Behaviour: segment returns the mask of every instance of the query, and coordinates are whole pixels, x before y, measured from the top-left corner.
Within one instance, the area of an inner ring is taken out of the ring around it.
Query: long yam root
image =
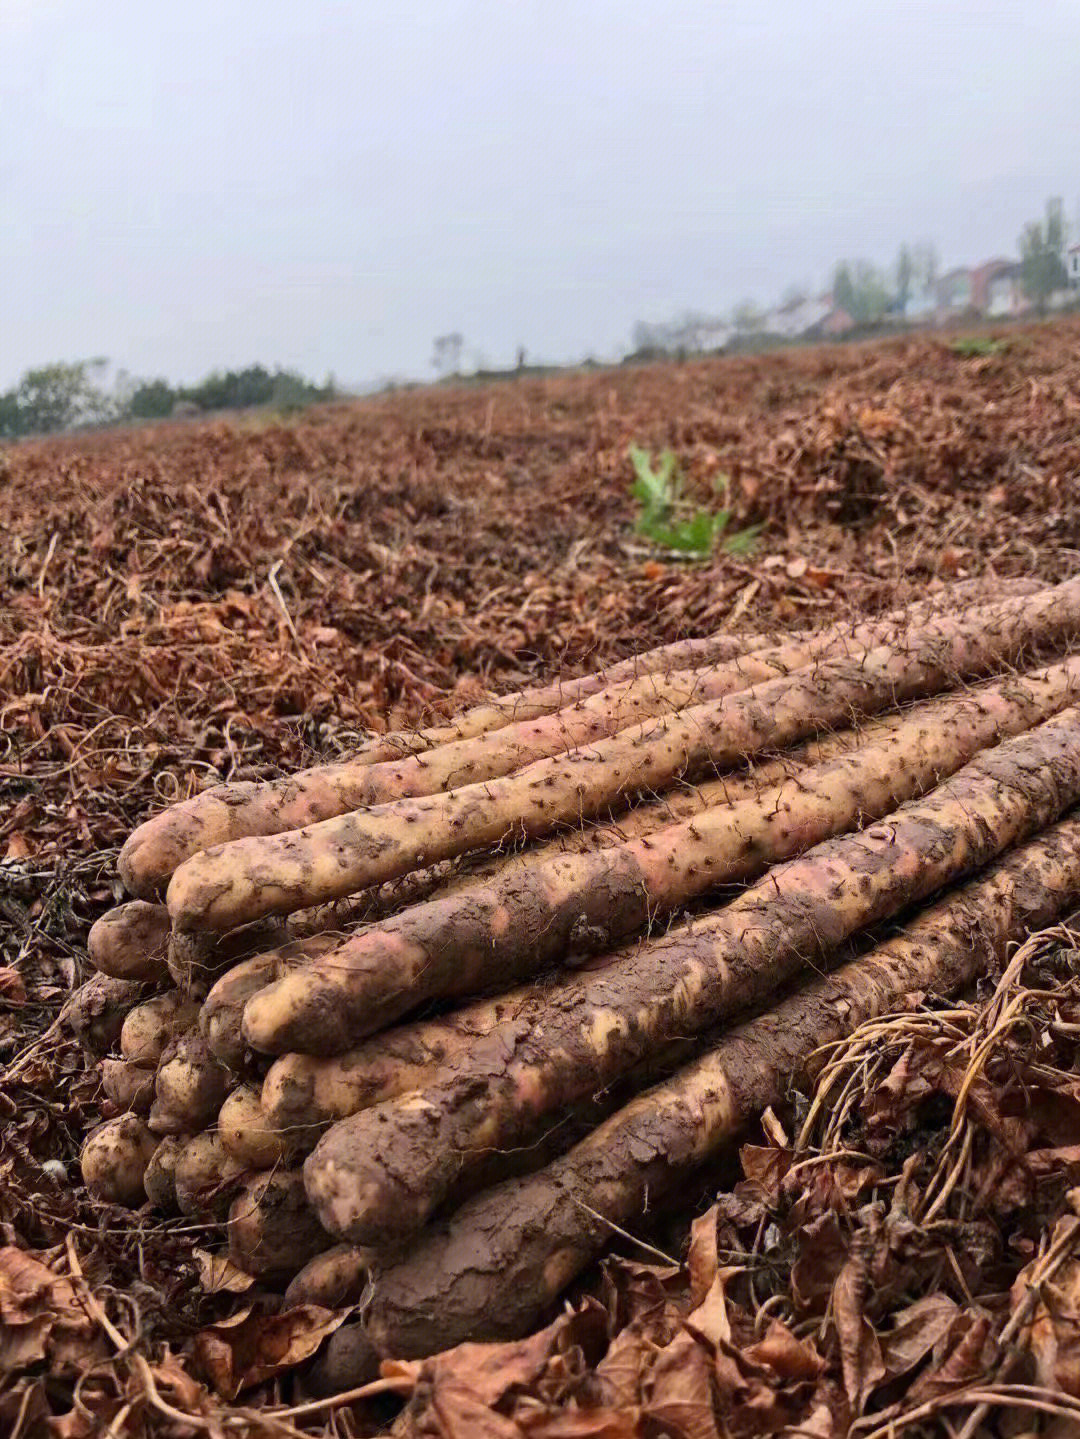
[[[551,988],[515,1019],[500,1024],[460,1062],[453,1079],[361,1112],[331,1128],[304,1164],[307,1190],[328,1232],[355,1243],[384,1247],[417,1230],[486,1152],[513,1148],[537,1130],[544,1116],[576,1102],[616,1079],[675,1036],[701,1032],[728,1014],[764,998],[807,964],[817,963],[854,934],[988,862],[1008,846],[1046,826],[1080,798],[1080,710],[1072,709],[1035,730],[985,752],[929,796],[906,805],[863,832],[828,841],[776,869],[713,917],[609,960],[593,972]]]
[[[419,864],[496,842],[515,832],[536,836],[577,818],[594,815],[620,794],[663,788],[688,770],[709,763],[729,768],[748,755],[793,742],[814,731],[844,722],[853,711],[880,711],[904,699],[935,692],[958,678],[1014,662],[1029,646],[1062,642],[1080,629],[1080,577],[1036,596],[998,606],[992,618],[942,620],[923,628],[907,647],[868,650],[860,660],[830,661],[637,727],[566,756],[541,760],[512,775],[427,798],[408,800],[350,814],[283,835],[240,840],[204,851],[180,865],[169,884],[168,907],[177,928],[229,928],[244,921],[330,899],[408,872]]]
[[[375,1036],[352,1051],[327,1059],[299,1053],[287,1053],[274,1062],[263,1081],[259,1113],[246,1118],[242,1152],[225,1140],[231,1152],[247,1155],[253,1168],[269,1167],[253,1158],[255,1146],[246,1137],[256,1122],[287,1146],[292,1157],[307,1153],[331,1124],[381,1101],[421,1088],[452,1072],[452,1064],[477,1041],[535,997],[532,987],[473,1004],[446,1016],[405,1025]],[[223,1107],[218,1124],[224,1128],[226,1109],[237,1100],[235,1094]]]
[[[379,788],[380,802],[395,794],[433,792],[451,776],[465,776],[461,766],[504,754],[509,748],[501,738],[473,753],[466,748],[436,774],[415,760],[516,725],[524,725],[576,705],[608,688],[620,693],[646,676],[663,676],[677,670],[727,664],[752,652],[771,655],[770,668],[748,670],[739,688],[766,674],[790,671],[814,655],[825,656],[831,648],[878,643],[903,623],[920,624],[967,595],[982,593],[982,586],[960,585],[949,592],[949,598],[935,597],[863,624],[840,622],[823,631],[783,638],[718,636],[678,642],[577,680],[562,681],[478,707],[446,725],[411,736],[385,736],[348,761],[316,767],[271,783],[234,783],[215,788],[172,807],[139,827],[124,845],[119,862],[121,876],[131,892],[149,898],[158,894],[180,863],[213,845],[250,836],[278,834],[328,819],[372,801],[372,784]],[[1031,593],[1031,581],[1009,581],[998,587],[1010,592]],[[392,766],[378,782],[368,772],[373,764]],[[408,789],[408,781],[422,775],[428,788]],[[397,762],[406,765],[401,775],[391,772]],[[591,705],[594,716],[604,706]]]
[[[1080,885],[1080,819],[1070,818],[1051,828],[912,920],[901,933],[828,976],[810,980],[771,1010],[727,1032],[702,1058],[618,1111],[571,1151],[544,1169],[485,1192],[421,1236],[407,1256],[378,1275],[368,1319],[369,1334],[382,1354],[419,1357],[460,1342],[515,1338],[529,1331],[570,1280],[610,1241],[611,1226],[632,1224],[644,1206],[672,1193],[689,1168],[737,1136],[764,1107],[782,1100],[792,1081],[803,1083],[822,1064],[820,1050],[894,1007],[911,991],[955,994],[980,974],[1003,963],[1011,946],[1070,911]]]
[[[835,833],[884,814],[957,770],[982,748],[1029,728],[1075,699],[1080,691],[1080,659],[1073,659],[1039,674],[999,681],[974,692],[918,706],[887,728],[876,741],[834,760],[813,765],[750,798],[719,806],[599,853],[555,856],[543,862],[527,855],[495,876],[368,928],[320,960],[290,972],[249,998],[244,1019],[245,1033],[256,1049],[331,1053],[395,1020],[427,999],[464,995],[516,983],[580,947],[605,949],[647,926],[654,918],[723,882],[745,879]]]

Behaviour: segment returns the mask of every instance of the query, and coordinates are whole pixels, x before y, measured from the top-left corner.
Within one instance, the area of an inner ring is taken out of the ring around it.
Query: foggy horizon
[[[890,268],[902,243],[934,242],[944,269],[1016,253],[1019,231],[1057,194],[1075,222],[1080,189],[1075,130],[1080,96],[1080,5],[1048,0],[1036,7],[1009,0],[817,4],[634,0],[571,7],[557,0],[433,0],[390,7],[312,0],[301,10],[274,0],[259,8],[198,0],[168,14],[120,0],[103,10],[79,0],[5,0],[0,12],[0,88],[6,121],[0,146],[0,255],[7,280],[0,317],[0,388],[34,365],[101,355],[136,376],[190,383],[212,370],[262,362],[360,387],[387,377],[430,378],[433,337],[460,330],[468,357],[510,365],[521,345],[532,360],[612,359],[628,347],[635,321],[662,321],[688,310],[724,314],[744,300],[775,304],[788,286],[825,290],[837,260],[863,258]]]

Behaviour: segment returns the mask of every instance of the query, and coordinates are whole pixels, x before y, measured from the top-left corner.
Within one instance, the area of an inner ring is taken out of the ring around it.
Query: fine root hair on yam
[[[80,1162],[83,1180],[91,1194],[100,1201],[136,1208],[145,1201],[144,1174],[158,1141],[141,1118],[133,1114],[126,1114],[102,1124],[90,1132],[83,1145]]]
[[[163,904],[135,900],[119,906],[98,919],[90,930],[87,942],[89,957],[97,970],[112,977],[143,982],[159,982],[168,978],[166,955],[170,926],[168,911]]]

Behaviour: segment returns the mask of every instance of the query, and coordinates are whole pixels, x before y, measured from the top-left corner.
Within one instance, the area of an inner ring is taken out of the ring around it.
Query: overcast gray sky
[[[615,354],[638,318],[662,319],[685,307],[721,312],[745,297],[772,300],[791,282],[821,284],[841,254],[891,261],[902,239],[935,238],[946,265],[1012,251],[1022,222],[1058,192],[1073,216],[1080,196],[1080,0],[383,0],[0,0],[0,385],[33,363],[103,354],[137,374],[193,380],[212,367],[265,361],[354,382],[391,374],[429,374],[432,336],[456,328],[491,361],[508,361],[519,343],[539,357]]]

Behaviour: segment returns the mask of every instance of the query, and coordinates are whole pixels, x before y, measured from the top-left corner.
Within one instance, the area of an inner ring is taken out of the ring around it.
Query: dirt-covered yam
[[[145,1201],[144,1174],[158,1141],[141,1118],[133,1114],[126,1114],[102,1124],[90,1132],[84,1143],[80,1160],[83,1180],[92,1195],[98,1200],[135,1208]]]
[[[149,1113],[154,1094],[154,1071],[131,1063],[127,1060],[106,1058],[101,1063],[100,1069],[103,1089],[110,1102],[120,1111],[129,1111],[144,1115]]]
[[[144,1176],[144,1187],[147,1199],[155,1208],[167,1213],[173,1212],[177,1207],[175,1174],[177,1163],[187,1141],[183,1136],[165,1136],[157,1145],[149,1161]]]
[[[195,1133],[205,1128],[215,1120],[229,1088],[226,1072],[211,1053],[200,1030],[193,1028],[170,1044],[164,1052],[156,1074],[155,1097],[150,1120],[151,1126],[158,1134]]]
[[[113,1049],[120,1037],[125,1018],[139,1002],[144,990],[140,983],[97,973],[76,990],[61,1011],[61,1017],[85,1049],[93,1055],[103,1056]]]
[[[217,1127],[223,1147],[229,1155],[246,1169],[264,1170],[287,1162],[295,1151],[288,1138],[269,1122],[261,1102],[258,1089],[241,1084],[223,1102],[217,1120]]]
[[[336,1245],[311,1259],[296,1275],[285,1290],[285,1307],[312,1304],[332,1309],[358,1304],[368,1283],[373,1261],[373,1255],[349,1245]]]
[[[983,753],[926,798],[909,803],[863,832],[830,840],[777,868],[718,913],[651,943],[609,958],[590,972],[540,992],[529,1008],[499,1025],[460,1060],[452,1078],[342,1120],[326,1134],[304,1164],[307,1189],[326,1229],[342,1240],[379,1247],[397,1242],[420,1227],[465,1175],[492,1151],[512,1150],[537,1132],[542,1117],[564,1109],[616,1079],[673,1038],[701,1031],[740,1008],[768,997],[806,965],[820,963],[850,936],[989,862],[1006,847],[1040,830],[1080,799],[1080,710],[1070,709],[1037,729]]]
[[[166,951],[171,926],[167,908],[161,904],[135,900],[123,904],[98,919],[90,930],[87,943],[90,959],[98,971],[120,979],[157,982],[167,978]]]
[[[268,1282],[287,1282],[317,1254],[330,1247],[334,1242],[321,1227],[304,1191],[303,1178],[299,1171],[276,1170],[270,1173],[251,1176],[244,1182],[229,1211],[229,1253],[234,1262],[246,1272]]]
[[[875,1016],[893,1010],[910,992],[955,993],[1004,963],[1013,945],[1069,912],[1080,889],[1080,820],[1071,817],[1026,843],[974,880],[922,912],[897,935],[827,976],[813,977],[772,1009],[720,1035],[702,1058],[633,1100],[551,1165],[480,1194],[419,1238],[403,1258],[378,1273],[368,1319],[369,1337],[379,1353],[405,1357],[423,1356],[460,1342],[517,1338],[538,1323],[566,1284],[609,1243],[613,1225],[632,1225],[644,1206],[675,1192],[691,1167],[737,1136],[763,1108],[784,1098],[793,1082],[804,1087],[823,1061],[825,1047]],[[351,1371],[340,1363],[335,1376],[347,1386]],[[368,1376],[362,1354],[354,1373]]]
[[[144,1068],[156,1068],[169,1044],[189,1029],[198,1017],[199,1002],[172,990],[164,994],[152,997],[135,1006],[124,1019],[119,1038],[121,1055],[131,1063]]]
[[[874,712],[1016,661],[1033,647],[1060,645],[1080,630],[1080,582],[1080,577],[1031,597],[923,626],[908,640],[821,663],[721,699],[642,724],[566,755],[540,760],[513,775],[455,789],[444,795],[398,801],[276,836],[242,839],[201,852],[178,867],[169,885],[168,904],[174,924],[181,929],[226,929],[267,914],[281,913],[335,898],[411,871],[420,864],[498,842],[511,834],[538,835],[600,811],[621,794],[665,787],[688,770],[708,764],[730,768],[749,755],[791,743],[823,727],[846,723],[853,711]]]
[[[1040,673],[997,681],[978,690],[913,707],[856,750],[803,768],[782,782],[602,850],[578,854],[524,855],[495,874],[368,927],[320,960],[291,970],[247,1001],[244,1030],[256,1048],[327,1053],[398,1018],[422,1002],[507,987],[582,949],[608,949],[679,905],[725,882],[748,878],[830,836],[887,813],[961,767],[982,748],[1030,728],[1080,695],[1080,659],[1074,658]]]
[[[189,1138],[181,1148],[175,1163],[173,1178],[176,1203],[182,1214],[194,1217],[225,1219],[244,1168],[225,1151],[217,1132],[207,1131]]]

